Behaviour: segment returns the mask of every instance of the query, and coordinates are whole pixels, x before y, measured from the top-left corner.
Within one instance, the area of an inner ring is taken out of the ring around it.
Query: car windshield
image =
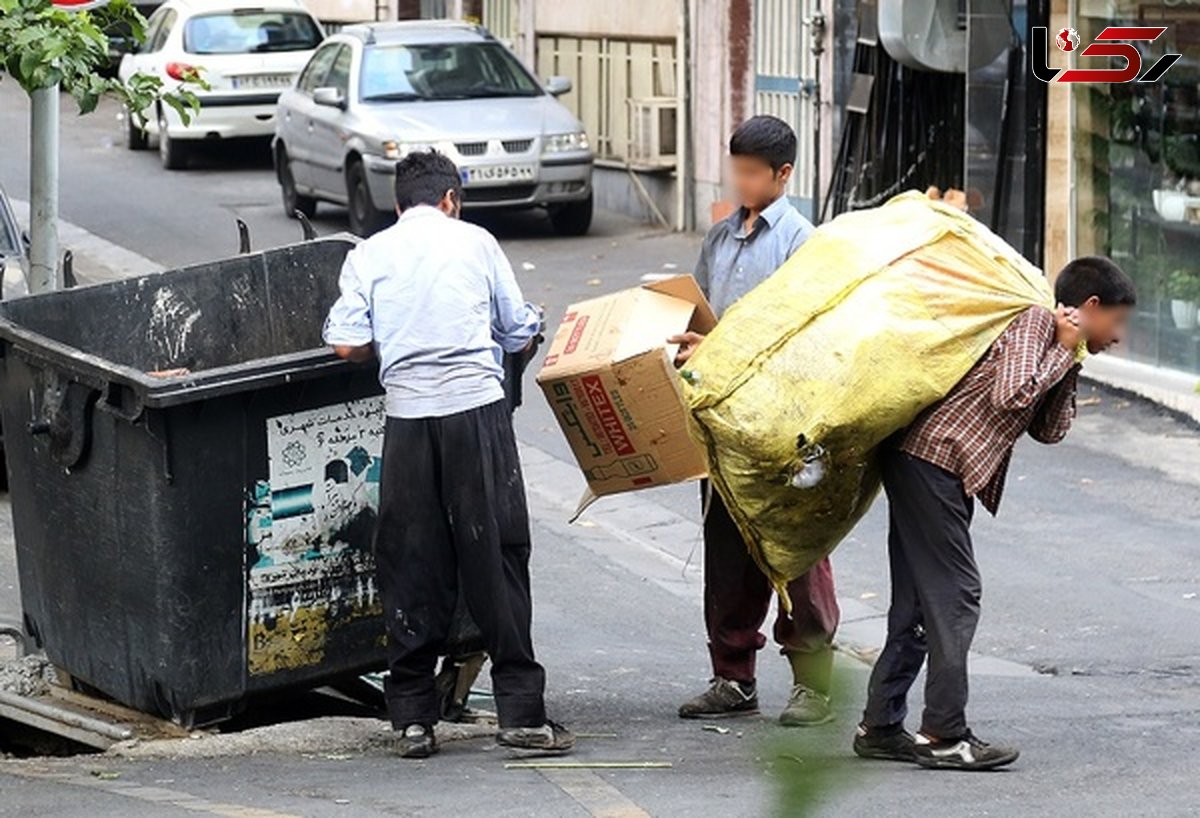
[[[236,54],[312,50],[322,41],[322,34],[312,17],[302,12],[250,10],[201,15],[192,18],[187,22],[184,32],[184,50],[191,54]]]
[[[363,101],[439,100],[496,97],[533,97],[545,93],[539,84],[501,44],[492,42],[459,43],[419,45],[375,45],[365,49],[362,65],[360,94]]]

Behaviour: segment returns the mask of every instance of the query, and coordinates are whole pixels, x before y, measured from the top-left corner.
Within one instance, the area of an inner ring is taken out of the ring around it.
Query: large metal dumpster
[[[336,237],[109,284],[0,303],[0,402],[6,434],[19,574],[26,627],[57,667],[124,704],[191,724],[221,719],[249,693],[312,683],[384,666],[383,627],[370,550],[378,497],[384,410],[374,366],[343,363],[322,347],[321,321],[337,295],[337,272],[353,241]],[[150,374],[183,368],[187,374]]]

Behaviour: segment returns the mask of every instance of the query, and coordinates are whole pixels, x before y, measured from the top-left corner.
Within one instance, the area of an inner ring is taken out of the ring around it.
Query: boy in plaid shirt
[[[1053,444],[1063,440],[1074,417],[1077,372],[1076,350],[1082,341],[1095,354],[1120,341],[1136,299],[1133,282],[1109,258],[1084,257],[1067,264],[1056,281],[1057,311],[1034,306],[1016,318],[973,369],[944,399],[931,407],[881,452],[881,470],[890,508],[889,554],[891,587],[887,640],[871,675],[866,708],[853,745],[859,756],[913,762],[925,767],[982,770],[1011,764],[1019,755],[1016,749],[990,745],[972,736],[964,713],[968,694],[967,658],[980,613],[981,585],[969,531],[976,496],[990,513],[997,512],[1014,444],[1026,432],[1040,443]],[[916,737],[904,731],[907,693],[928,655],[929,663],[922,725]]]

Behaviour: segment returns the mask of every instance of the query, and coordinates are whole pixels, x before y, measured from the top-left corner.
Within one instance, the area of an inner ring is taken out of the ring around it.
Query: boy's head
[[[1064,306],[1077,308],[1080,312],[1089,350],[1093,354],[1101,352],[1122,340],[1129,317],[1136,303],[1136,290],[1133,282],[1123,270],[1108,258],[1099,256],[1085,256],[1069,262],[1058,275],[1055,287],[1057,301]]]
[[[450,217],[457,217],[461,209],[462,182],[457,168],[450,159],[434,150],[410,153],[397,162],[395,172],[395,194],[397,211],[401,213],[417,205],[426,205],[438,208]]]
[[[748,208],[762,209],[783,195],[792,172],[797,153],[797,138],[795,132],[783,121],[773,116],[759,115],[747,120],[732,135],[729,146],[734,187],[742,205]]]

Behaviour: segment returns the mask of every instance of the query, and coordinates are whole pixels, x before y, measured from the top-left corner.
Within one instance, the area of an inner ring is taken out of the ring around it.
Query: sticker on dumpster
[[[321,663],[331,634],[358,618],[381,615],[382,610],[375,584],[371,542],[377,517],[383,434],[386,420],[381,396],[269,418],[266,430],[269,476],[251,486],[246,506],[248,571],[248,672],[259,676]]]

